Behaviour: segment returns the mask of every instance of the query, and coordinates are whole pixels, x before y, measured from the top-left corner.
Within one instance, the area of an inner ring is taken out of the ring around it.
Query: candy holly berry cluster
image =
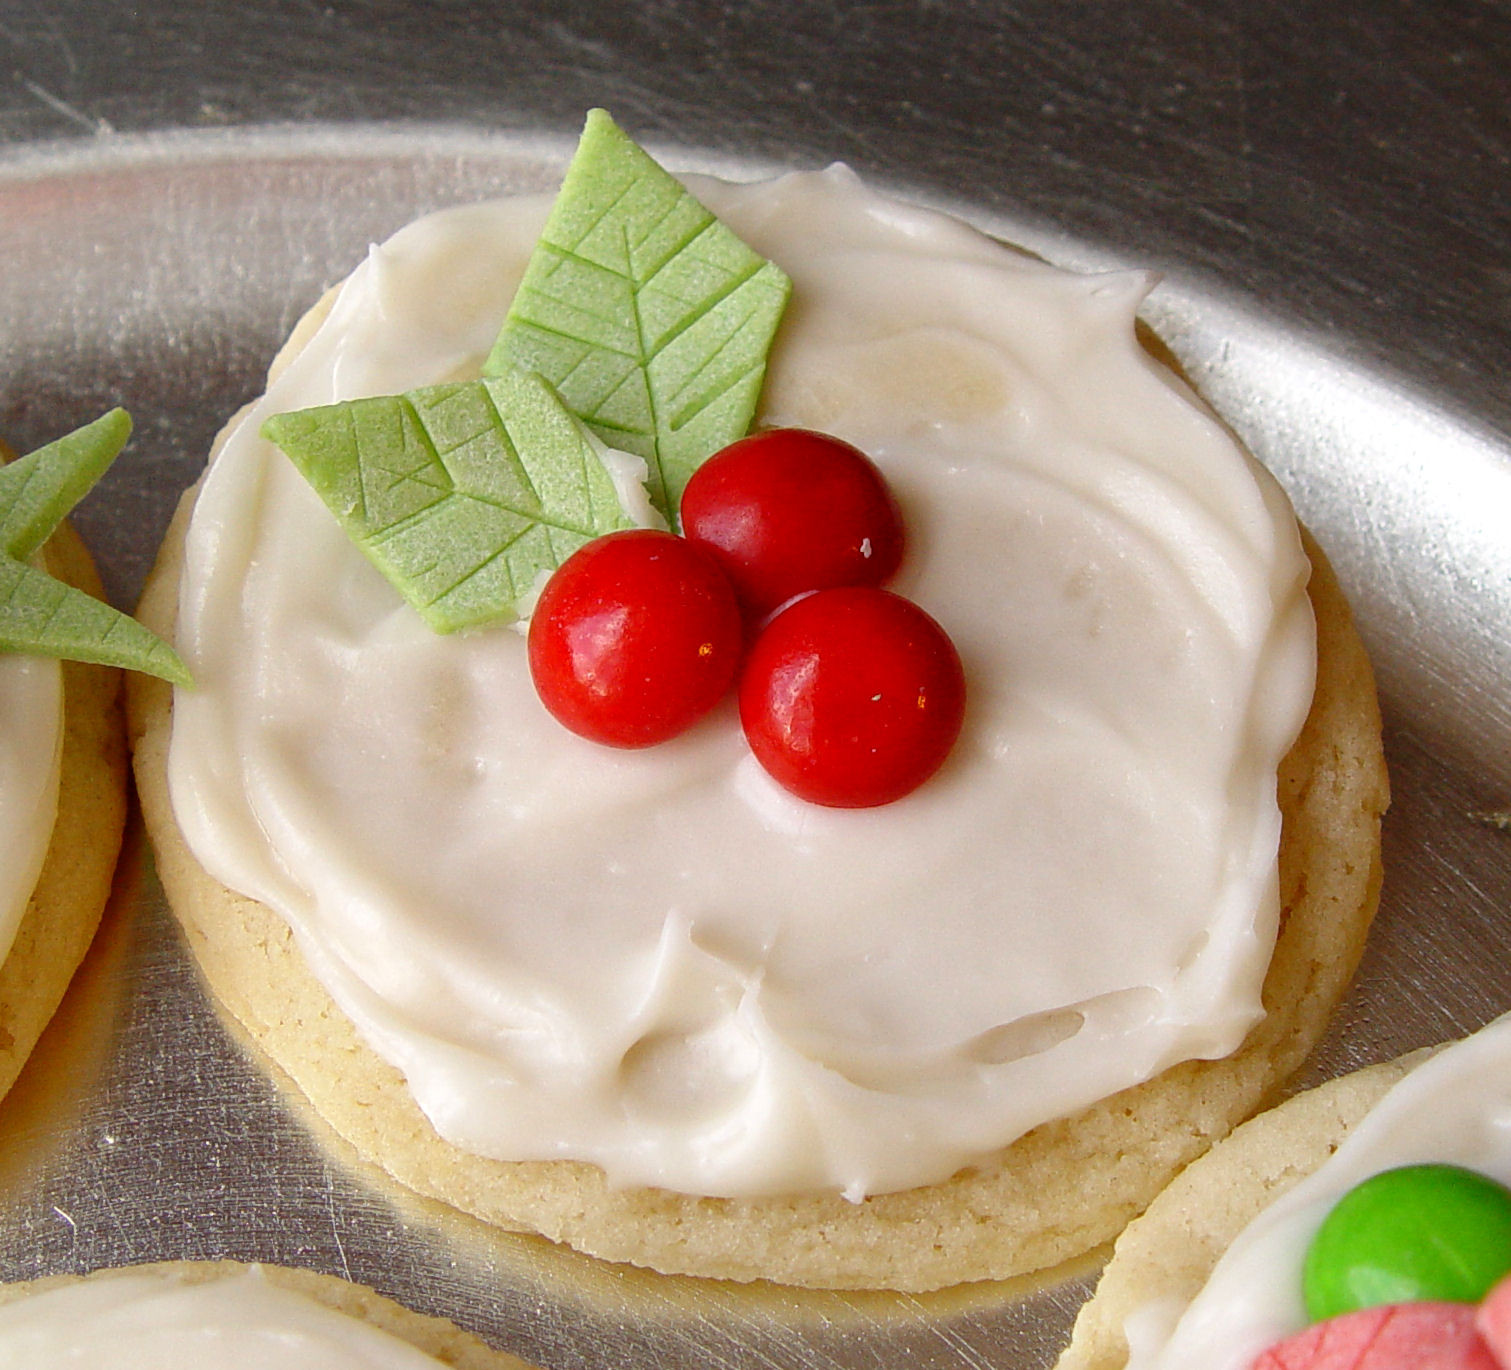
[[[1488,1177],[1457,1166],[1432,1164],[1402,1167],[1380,1173],[1348,1192],[1322,1223],[1308,1248],[1303,1271],[1303,1297],[1313,1325],[1267,1349],[1254,1363],[1253,1370],[1511,1370],[1511,1191]]]
[[[964,677],[957,651],[940,625],[914,603],[882,588],[903,560],[904,532],[899,510],[877,467],[858,449],[826,434],[776,428],[738,440],[701,464],[685,488],[680,507],[683,537],[643,529],[612,533],[586,544],[546,582],[531,618],[528,651],[533,681],[548,712],[580,736],[615,747],[642,747],[668,740],[695,724],[737,683],[741,724],[761,766],[789,791],[811,802],[836,807],[872,807],[903,797],[938,771],[959,734],[964,710]]]
[[[944,631],[920,608],[882,589],[902,559],[903,532],[895,503],[872,463],[847,443],[796,429],[747,435],[791,282],[776,264],[762,260],[600,111],[593,111],[481,378],[275,415],[262,428],[307,478],[358,547],[436,632],[465,631],[517,616],[542,573],[552,573],[533,611],[528,652],[535,685],[548,710],[572,731],[609,746],[644,747],[673,738],[706,714],[738,679],[742,725],[759,762],[794,794],[826,806],[871,807],[905,796],[938,770],[960,730],[965,689],[958,656]],[[679,510],[685,537],[632,528],[602,457],[606,442],[645,464],[645,497],[668,523]]]

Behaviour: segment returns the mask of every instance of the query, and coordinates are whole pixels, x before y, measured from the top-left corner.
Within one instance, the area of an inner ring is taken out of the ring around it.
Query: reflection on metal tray
[[[925,1297],[807,1293],[658,1277],[596,1262],[530,1238],[501,1235],[400,1192],[354,1160],[245,1056],[203,998],[134,832],[103,934],[63,1010],[0,1116],[0,1278],[12,1279],[162,1258],[231,1256],[307,1265],[362,1280],[547,1366],[1035,1366],[1050,1363],[1088,1286],[1084,1276],[1046,1287],[979,1285]],[[1361,977],[1310,1073],[1314,1078],[1473,1029],[1511,1002],[1500,968],[1511,963],[1511,835],[1475,815],[1511,806],[1511,562],[1502,515],[1511,505],[1511,452],[1383,376],[1345,365],[1280,320],[1261,316],[1204,282],[1169,277],[1146,311],[1195,382],[1282,481],[1340,570],[1380,673],[1396,799],[1387,827],[1386,897]],[[139,419],[133,451],[80,512],[116,602],[132,603],[179,494],[196,476],[215,430],[250,396],[292,320],[376,238],[436,205],[556,183],[568,144],[444,131],[419,134],[346,129],[124,140],[83,151],[44,151],[0,161],[0,290],[9,324],[0,338],[0,427],[23,451],[119,401]],[[966,203],[945,206],[1069,266],[1112,264],[1095,246],[979,215]],[[697,168],[749,177],[762,167],[698,161]]]

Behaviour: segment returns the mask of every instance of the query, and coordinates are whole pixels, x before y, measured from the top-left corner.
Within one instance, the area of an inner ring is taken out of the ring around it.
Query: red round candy
[[[895,572],[902,558],[904,538],[900,513],[880,471],[860,450],[836,437],[800,429],[772,429],[739,440],[704,461],[684,489],[680,511],[684,535],[716,550],[751,616],[760,617],[796,595],[835,586],[884,584]]]
[[[573,732],[597,742],[627,748],[649,746],[675,736],[709,711],[731,685],[742,650],[742,619],[731,584],[711,555],[682,538],[649,529],[613,533],[586,543],[557,570],[543,588],[529,626],[528,653],[531,676],[547,711]]]
[[[821,591],[798,600],[775,616],[756,639],[741,677],[739,701],[742,724],[752,750],[765,769],[788,790],[811,802],[834,807],[868,807],[891,802],[914,790],[938,770],[957,738],[963,718],[965,686],[960,659],[946,632],[914,603],[880,589],[848,587]]]

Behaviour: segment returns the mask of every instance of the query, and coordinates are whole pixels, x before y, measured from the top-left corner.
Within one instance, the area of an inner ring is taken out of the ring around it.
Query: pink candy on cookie
[[[1477,1331],[1502,1367],[1511,1367],[1511,1275],[1498,1282],[1485,1297],[1476,1311],[1475,1324]]]
[[[1252,1370],[1511,1370],[1511,1275],[1501,1280],[1479,1305],[1424,1301],[1365,1308],[1316,1323],[1270,1347],[1255,1360]]]
[[[1476,1329],[1477,1311],[1473,1305],[1436,1302],[1417,1302],[1365,1308],[1316,1323],[1270,1347],[1255,1360],[1252,1370],[1506,1370]],[[1511,1326],[1511,1304],[1503,1298],[1502,1326]]]

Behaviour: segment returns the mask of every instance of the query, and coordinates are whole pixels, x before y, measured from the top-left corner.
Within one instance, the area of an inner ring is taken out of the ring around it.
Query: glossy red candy
[[[711,709],[732,683],[742,649],[742,620],[732,585],[710,554],[684,539],[652,530],[632,530],[603,536],[584,545],[555,572],[542,591],[530,622],[528,649],[530,669],[537,692],[550,713],[573,732],[600,743],[627,748],[650,746],[680,733]]]
[[[800,429],[772,429],[738,440],[702,463],[685,488],[680,510],[684,535],[717,551],[749,615],[758,619],[799,593],[838,586],[883,584],[895,573],[903,553],[904,536],[900,514],[880,471],[861,451],[836,437]]]
[[[1476,1331],[1474,1305],[1434,1302],[1413,1302],[1370,1307],[1318,1322],[1267,1349],[1253,1363],[1251,1370],[1502,1370],[1495,1357]]]
[[[914,790],[939,769],[959,734],[964,710],[964,677],[958,654],[941,626],[914,603],[873,587],[823,590],[792,603],[769,622],[754,643],[741,678],[739,701],[742,724],[753,752],[767,771],[787,789],[810,802],[837,807],[868,807],[891,802]]]

